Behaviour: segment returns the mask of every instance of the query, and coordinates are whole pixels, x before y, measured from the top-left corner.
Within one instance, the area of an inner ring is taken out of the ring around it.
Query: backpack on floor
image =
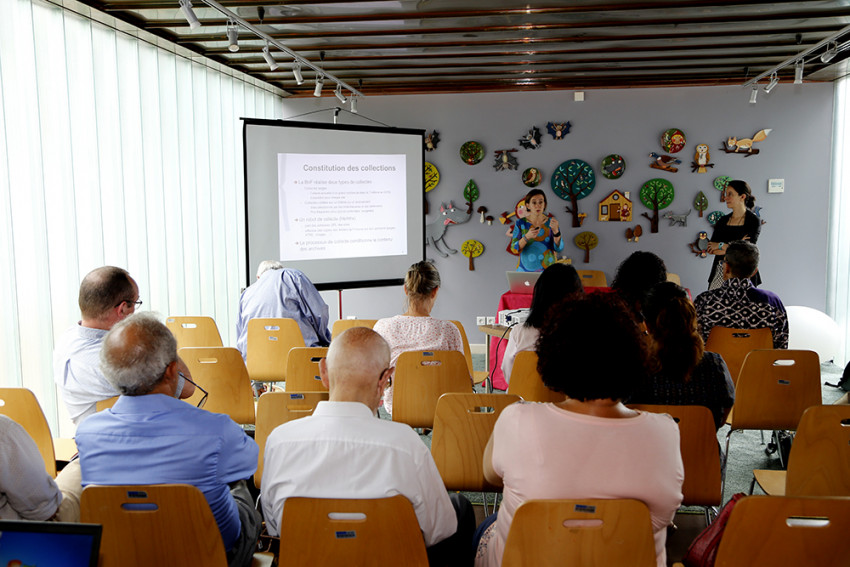
[[[738,501],[746,496],[744,493],[737,493],[722,507],[714,521],[698,535],[688,548],[682,562],[687,567],[714,567],[716,556],[723,533],[734,506]]]

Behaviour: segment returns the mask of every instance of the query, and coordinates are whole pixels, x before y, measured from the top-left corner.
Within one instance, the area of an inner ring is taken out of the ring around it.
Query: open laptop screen
[[[49,566],[54,567],[97,567],[102,526],[94,524],[86,524],[28,521],[0,521],[0,566],[9,567]]]

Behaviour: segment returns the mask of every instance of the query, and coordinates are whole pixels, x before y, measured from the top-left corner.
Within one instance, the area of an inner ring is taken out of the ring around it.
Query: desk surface
[[[495,324],[493,325],[479,325],[478,329],[486,335],[497,337],[504,337],[506,338],[510,336],[510,327]]]

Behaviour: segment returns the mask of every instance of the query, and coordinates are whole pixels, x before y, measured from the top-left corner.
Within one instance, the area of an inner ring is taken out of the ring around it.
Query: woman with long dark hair
[[[717,220],[706,251],[714,256],[711,272],[708,279],[709,289],[716,289],[723,283],[723,261],[726,246],[731,242],[737,240],[746,240],[753,244],[757,242],[761,227],[761,221],[753,211],[755,204],[755,198],[750,187],[744,180],[730,180],[727,185],[724,192],[724,198],[726,206],[733,211]],[[750,279],[754,286],[761,285],[761,280],[758,270]]]

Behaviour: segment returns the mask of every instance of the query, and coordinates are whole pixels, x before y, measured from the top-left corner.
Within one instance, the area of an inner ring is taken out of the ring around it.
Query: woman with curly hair
[[[543,326],[537,343],[538,369],[546,386],[568,397],[560,403],[516,403],[506,408],[499,417],[485,451],[483,462],[485,476],[490,483],[503,484],[503,502],[498,512],[480,525],[477,534],[476,567],[495,567],[501,564],[505,541],[515,512],[528,499],[630,498],[643,501],[650,510],[658,567],[666,566],[666,530],[682,500],[683,465],[680,453],[678,425],[668,416],[630,410],[622,402],[631,395],[633,386],[645,372],[646,356],[644,337],[622,301],[614,294],[591,294],[583,298],[566,300],[552,309]]]

